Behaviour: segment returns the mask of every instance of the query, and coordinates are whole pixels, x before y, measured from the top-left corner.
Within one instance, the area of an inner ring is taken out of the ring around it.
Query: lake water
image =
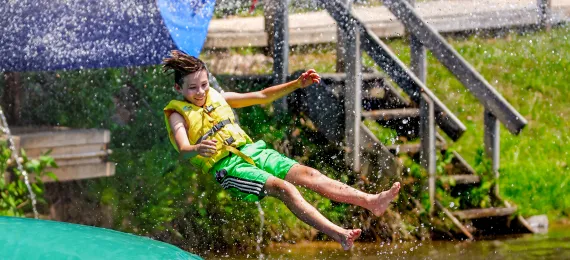
[[[354,249],[348,252],[343,251],[338,244],[330,242],[310,242],[291,245],[274,245],[264,251],[264,259],[356,259],[360,260],[377,259],[443,259],[447,260],[456,259],[466,260],[471,259],[570,259],[570,226],[554,226],[545,234],[531,234],[516,236],[502,237],[491,240],[468,242],[435,241],[399,242],[389,244],[385,243],[357,243]],[[247,256],[228,256],[217,259],[258,259],[258,254],[254,253]]]

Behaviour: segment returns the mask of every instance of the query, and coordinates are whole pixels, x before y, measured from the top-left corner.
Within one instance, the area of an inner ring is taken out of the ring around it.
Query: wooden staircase
[[[422,149],[421,143],[414,142],[420,137],[420,120],[419,111],[416,104],[408,100],[402,95],[387,81],[384,75],[378,73],[362,74],[362,85],[363,93],[361,118],[374,120],[381,126],[396,130],[400,140],[411,140],[410,142],[398,144],[385,144],[380,142],[365,125],[361,123],[361,166],[371,161],[376,161],[380,163],[378,168],[361,167],[361,174],[380,174],[391,176],[396,176],[401,173],[402,166],[398,164],[398,156],[408,156],[419,162]],[[294,107],[297,113],[302,112],[311,119],[321,134],[325,136],[328,140],[341,146],[345,145],[342,141],[345,137],[345,119],[346,115],[343,109],[345,97],[342,91],[346,86],[346,74],[338,73],[336,74],[322,74],[322,83],[318,86],[297,91],[290,100],[289,107]],[[436,207],[455,223],[462,232],[465,238],[472,239],[478,235],[490,234],[490,229],[523,232],[534,231],[520,218],[515,218],[518,223],[511,223],[510,219],[516,216],[516,207],[506,206],[490,208],[476,208],[452,211],[442,206],[435,197],[433,202]],[[435,176],[441,184],[449,186],[451,182],[454,192],[466,192],[481,186],[481,177],[465,159],[456,151],[449,151],[452,157],[451,161],[446,167],[446,175]],[[445,139],[436,132],[435,137],[435,146],[440,156],[448,150],[448,145]],[[490,226],[489,221],[503,227]],[[504,204],[498,200],[495,204]],[[368,169],[366,173],[362,169]]]
[[[512,134],[518,134],[528,123],[503,97],[432,28],[414,11],[413,0],[383,0],[384,4],[405,26],[411,37],[412,69],[408,68],[355,14],[350,6],[351,0],[317,0],[337,23],[338,55],[337,69],[341,69],[343,73],[321,75],[322,79],[320,86],[303,89],[292,95],[288,102],[278,101],[275,107],[284,107],[293,112],[301,112],[311,119],[322,135],[345,151],[345,161],[352,170],[361,174],[377,174],[381,176],[398,176],[403,168],[397,157],[408,156],[419,162],[429,175],[425,185],[429,193],[430,214],[435,215],[435,209],[452,220],[466,238],[473,239],[474,235],[486,235],[486,230],[512,232],[534,232],[522,217],[516,215],[516,208],[500,198],[497,184],[488,189],[494,200],[491,208],[471,208],[455,211],[440,203],[435,194],[436,184],[452,186],[465,192],[478,187],[485,187],[481,177],[457,152],[451,151],[452,157],[446,176],[436,176],[436,158],[448,149],[446,139],[439,135],[436,127],[453,142],[457,140],[466,132],[466,127],[425,84],[426,76],[426,53],[427,49],[473,94],[484,107],[485,151],[492,163],[492,172],[495,183],[499,181],[499,150],[500,146],[499,123],[503,124]],[[288,70],[288,40],[287,19],[273,19],[274,30],[268,33],[273,36],[274,73],[270,82],[283,83]],[[364,123],[363,119],[374,121],[384,127],[394,129],[402,143],[383,144]],[[377,73],[362,74],[361,55],[363,51],[382,69],[385,75]],[[277,13],[286,14],[286,6],[279,6]],[[388,78],[398,86],[401,92],[389,83]],[[288,79],[295,79],[300,75],[295,73]],[[452,196],[453,190],[445,190]]]
[[[430,201],[430,215],[436,209],[453,221],[467,239],[473,239],[475,235],[515,232],[535,232],[522,218],[516,215],[517,208],[500,199],[497,185],[493,185],[489,192],[494,200],[491,208],[470,208],[462,210],[451,210],[439,202],[435,194],[436,184],[454,186],[455,191],[467,192],[482,185],[482,178],[457,152],[453,151],[447,174],[443,176],[436,175],[436,157],[442,155],[448,148],[445,138],[439,135],[436,126],[453,141],[458,140],[467,129],[425,85],[425,51],[426,47],[474,94],[485,108],[485,149],[492,161],[495,184],[499,181],[499,121],[512,133],[517,135],[526,124],[525,119],[433,29],[414,11],[411,4],[403,0],[386,0],[384,4],[412,33],[412,52],[416,53],[414,73],[396,57],[385,44],[370,31],[346,5],[346,1],[334,0],[319,1],[336,21],[343,35],[339,37],[343,52],[344,73],[322,75],[321,86],[305,89],[294,96],[295,105],[307,115],[327,139],[343,147],[346,152],[346,163],[356,172],[370,171],[369,162],[380,161],[375,170],[363,174],[386,174],[394,176],[400,173],[401,167],[397,156],[409,156],[420,163],[428,173],[427,187]],[[407,140],[398,144],[383,144],[361,120],[372,120],[383,127],[395,130],[399,140]],[[360,54],[365,51],[386,74],[362,74]],[[388,82],[387,76],[402,89],[403,94]],[[446,190],[451,196],[451,190]]]

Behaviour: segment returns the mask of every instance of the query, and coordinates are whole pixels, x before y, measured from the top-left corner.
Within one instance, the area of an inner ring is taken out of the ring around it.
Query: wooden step
[[[502,208],[492,208],[478,209],[474,209],[459,211],[452,212],[452,215],[460,219],[474,219],[494,217],[500,217],[513,215],[517,211],[517,207],[506,207]]]
[[[366,118],[377,120],[387,121],[396,120],[408,120],[405,122],[409,122],[413,118],[419,118],[419,109],[415,108],[402,108],[398,109],[386,109],[378,110],[362,111],[362,116]]]
[[[413,144],[406,144],[392,145],[386,146],[390,152],[391,152],[396,155],[399,154],[415,154],[420,152],[421,146],[418,142]],[[440,142],[436,142],[436,148],[441,150],[445,150],[447,149],[447,145]]]
[[[324,134],[329,141],[336,142],[343,140],[345,128],[344,106],[343,104],[346,74],[321,74],[322,80],[320,86],[296,90],[288,99],[289,108],[292,113],[303,113],[308,116],[315,125],[320,133]],[[363,93],[372,93],[366,91],[374,89],[382,88],[384,92],[381,96],[377,96],[372,105],[378,105],[382,107],[399,107],[408,105],[407,101],[400,96],[396,90],[384,84],[384,77],[380,74],[373,74],[365,73],[363,76]],[[363,104],[363,107],[367,106]]]
[[[398,135],[405,137],[408,139],[412,139],[416,138],[419,134],[419,109],[410,107],[404,107],[406,108],[389,109],[385,109],[369,110],[363,109],[362,113],[362,117],[374,120],[382,126],[395,130]]]
[[[456,185],[469,185],[476,184],[480,183],[480,176],[476,175],[468,174],[461,174],[457,175],[451,175],[438,177],[443,181],[446,182],[450,180],[448,179],[453,179]]]
[[[376,79],[376,80],[363,81],[362,96],[362,104],[363,110],[367,110],[388,109],[409,107],[411,105],[409,101],[404,98],[398,91],[398,90],[386,81],[384,80]]]

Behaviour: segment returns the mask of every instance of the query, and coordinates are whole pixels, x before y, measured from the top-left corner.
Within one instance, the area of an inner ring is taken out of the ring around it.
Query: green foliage
[[[24,216],[28,213],[32,212],[32,204],[29,192],[26,186],[23,173],[16,167],[12,159],[12,152],[5,141],[1,141],[0,147],[0,215],[9,216]],[[44,175],[56,180],[54,173],[44,171],[48,167],[57,167],[53,158],[47,153],[41,156],[37,159],[29,159],[23,149],[21,152],[23,170],[27,173],[29,180],[35,180],[30,182],[31,187],[36,196],[36,201],[40,204],[47,204],[43,197],[45,189],[41,179]]]

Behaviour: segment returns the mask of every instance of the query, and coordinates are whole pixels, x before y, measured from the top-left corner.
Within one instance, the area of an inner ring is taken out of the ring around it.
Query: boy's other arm
[[[226,92],[222,93],[223,96],[227,103],[233,108],[238,108],[261,104],[265,104],[270,103],[290,93],[299,88],[304,88],[320,81],[320,77],[315,70],[311,69],[302,74],[298,79],[282,84],[270,87],[259,91],[246,93]]]
[[[200,143],[195,145],[191,145],[189,140],[184,118],[178,112],[173,112],[169,117],[169,122],[173,135],[179,150],[181,159],[188,159],[193,157],[199,154],[205,157],[211,157],[216,151],[216,140],[204,140]]]

